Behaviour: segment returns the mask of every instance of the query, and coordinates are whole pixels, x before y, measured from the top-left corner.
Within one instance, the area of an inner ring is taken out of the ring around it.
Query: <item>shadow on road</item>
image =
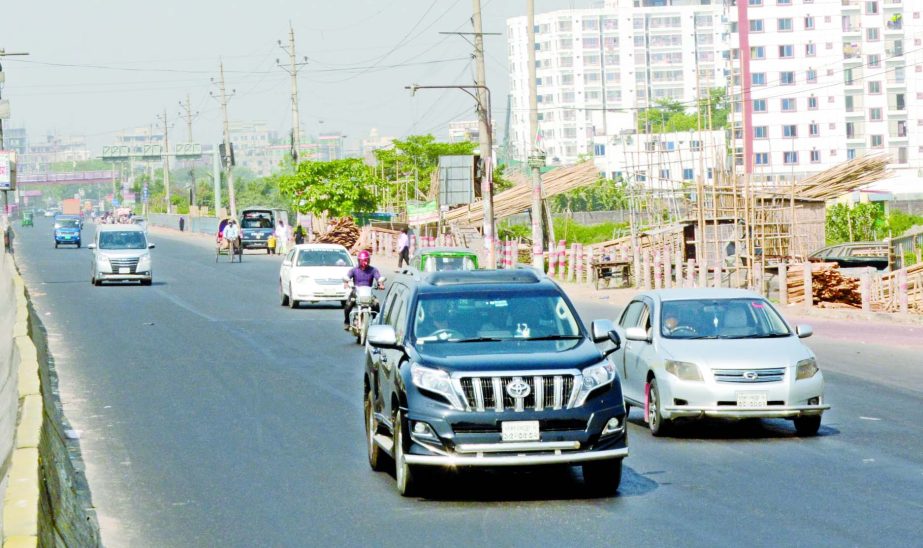
[[[823,437],[841,434],[839,430],[830,426],[822,425],[816,436],[799,436],[796,432],[792,421],[781,419],[761,419],[727,420],[706,418],[698,420],[681,420],[670,423],[670,429],[664,437],[688,440],[749,440],[772,439],[809,439],[813,437]],[[641,428],[645,431],[638,434],[650,436],[647,424],[640,413],[629,418],[629,423]]]

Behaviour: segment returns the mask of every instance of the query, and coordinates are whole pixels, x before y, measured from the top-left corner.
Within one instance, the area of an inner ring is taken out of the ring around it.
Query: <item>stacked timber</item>
[[[884,311],[895,312],[902,310],[902,301],[906,300],[907,311],[917,313],[923,313],[923,263],[917,263],[906,268],[884,274],[880,277],[878,296],[878,308]]]
[[[319,243],[336,244],[342,245],[348,249],[352,249],[355,244],[359,241],[360,235],[360,230],[351,217],[344,217],[333,220],[327,232],[320,235],[315,242]]]
[[[812,275],[812,303],[832,308],[838,305],[845,305],[851,307],[861,307],[861,294],[859,290],[859,280],[844,276],[836,263],[810,263]],[[788,270],[787,277],[788,302],[792,304],[804,302],[804,272],[803,268],[793,264]]]

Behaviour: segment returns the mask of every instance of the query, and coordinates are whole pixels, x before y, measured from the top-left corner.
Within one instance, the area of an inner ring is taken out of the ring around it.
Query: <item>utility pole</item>
[[[220,62],[220,72],[219,89],[221,106],[223,115],[223,137],[226,159],[225,163],[226,175],[228,186],[229,208],[229,217],[236,217],[236,201],[233,176],[233,170],[232,161],[233,157],[229,129],[229,123],[227,105],[229,97],[226,92],[224,73],[223,66],[223,62]],[[231,97],[236,90],[231,89]],[[218,206],[216,203],[216,211]]]
[[[534,0],[528,0],[527,5],[528,14],[527,19],[528,45],[529,106],[530,110],[529,124],[532,147],[529,156],[528,161],[531,172],[532,188],[532,202],[531,217],[533,246],[532,253],[532,266],[544,272],[543,241],[544,234],[542,224],[543,213],[542,206],[543,193],[542,188],[541,169],[545,162],[545,156],[538,141],[538,130],[537,85],[535,62]]]
[[[480,119],[479,134],[479,141],[482,169],[481,190],[483,203],[484,219],[483,233],[486,252],[486,264],[488,269],[496,269],[494,233],[493,190],[492,177],[493,162],[492,157],[492,132],[489,108],[489,94],[487,90],[483,42],[481,11],[481,0],[473,0],[473,14],[472,21],[474,29],[475,58],[477,69],[476,87]]]
[[[3,207],[2,214],[4,215],[9,213],[9,206],[8,191],[4,190],[3,193]],[[7,52],[3,49],[0,49],[0,57],[11,56],[19,56],[30,55],[26,52]],[[3,121],[0,117],[0,150],[5,149],[5,144],[3,130]],[[0,84],[3,84],[3,77],[2,64],[0,64]]]
[[[163,149],[162,153],[163,165],[164,183],[166,203],[166,210],[167,214],[170,214],[172,210],[170,190],[169,144],[168,135],[168,122],[166,109],[164,109],[163,115],[158,117],[161,121],[164,130],[163,141]]]
[[[193,112],[192,110],[190,97],[188,92],[185,103],[181,101],[179,103],[183,110],[180,115],[185,117],[187,126],[187,143],[193,143],[193,134],[192,123],[193,117],[198,115],[198,112]],[[196,195],[194,167],[194,163],[190,160],[189,164],[190,184],[190,206],[194,206]]]
[[[289,73],[291,77],[291,99],[292,119],[291,154],[293,162],[297,168],[300,151],[300,141],[301,137],[300,124],[300,120],[298,108],[298,100],[297,77],[299,68],[308,64],[306,55],[301,63],[296,61],[296,53],[294,32],[290,22],[289,44],[287,48],[283,45],[281,40],[278,41],[279,46],[289,54],[290,62],[288,67],[284,66],[279,59],[276,59],[277,66]]]

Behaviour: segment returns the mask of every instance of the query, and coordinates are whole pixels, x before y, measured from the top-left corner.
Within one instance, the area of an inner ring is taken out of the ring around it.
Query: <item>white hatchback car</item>
[[[355,263],[345,247],[335,244],[303,244],[296,246],[286,254],[280,267],[279,282],[280,301],[282,306],[288,305],[295,309],[301,302],[339,301],[344,307],[350,294],[350,288],[344,288],[344,279]]]
[[[759,418],[784,418],[792,420],[799,435],[814,435],[818,432],[823,411],[830,408],[824,402],[824,382],[813,352],[799,340],[812,334],[810,326],[790,327],[769,302],[759,295],[745,290],[723,289],[668,289],[641,293],[628,304],[618,322],[627,342],[609,358],[620,372],[626,404],[644,409],[646,422],[654,435],[663,435],[674,419],[711,417],[734,419]]]

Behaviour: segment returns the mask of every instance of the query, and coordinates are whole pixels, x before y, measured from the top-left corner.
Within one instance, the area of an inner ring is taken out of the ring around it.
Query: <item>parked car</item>
[[[280,305],[295,308],[302,302],[338,301],[344,307],[351,291],[344,287],[344,278],[355,265],[345,246],[334,244],[302,244],[294,247],[283,258],[279,275]]]
[[[461,247],[433,247],[431,248],[418,248],[411,259],[409,266],[424,272],[429,272],[453,270],[474,270],[478,268],[478,259],[477,254],[469,249]]]
[[[842,268],[857,268],[872,267],[882,271],[889,267],[889,244],[885,242],[851,242],[826,247],[810,255],[809,259],[813,261],[835,262]]]
[[[56,248],[63,244],[74,245],[78,248],[81,248],[82,232],[82,222],[79,216],[67,215],[57,215],[55,218],[53,231],[54,243]]]
[[[369,330],[365,356],[364,409],[369,463],[374,470],[385,469],[383,453],[393,457],[398,492],[407,497],[419,486],[418,477],[427,468],[503,467],[560,464],[582,466],[586,487],[599,493],[614,494],[621,481],[622,461],[628,454],[624,403],[617,371],[596,344],[607,344],[607,353],[621,344],[611,320],[594,321],[588,333],[567,296],[554,281],[530,269],[422,273],[410,270],[395,276],[376,322]]]
[[[632,300],[622,313],[619,324],[624,331],[625,345],[610,357],[620,374],[627,404],[645,410],[645,420],[654,436],[664,435],[675,420],[711,417],[730,419],[771,418],[792,419],[798,434],[808,436],[818,433],[823,412],[830,407],[824,401],[824,381],[813,353],[800,339],[812,335],[811,327],[804,325],[790,326],[767,300],[750,291],[731,289],[667,289],[641,293]]]
[[[87,247],[93,250],[91,261],[91,283],[99,287],[104,281],[138,281],[143,285],[152,285],[152,260],[150,250],[155,248],[154,244],[149,242],[143,229],[133,224],[114,224],[112,225],[98,225],[94,242]]]

